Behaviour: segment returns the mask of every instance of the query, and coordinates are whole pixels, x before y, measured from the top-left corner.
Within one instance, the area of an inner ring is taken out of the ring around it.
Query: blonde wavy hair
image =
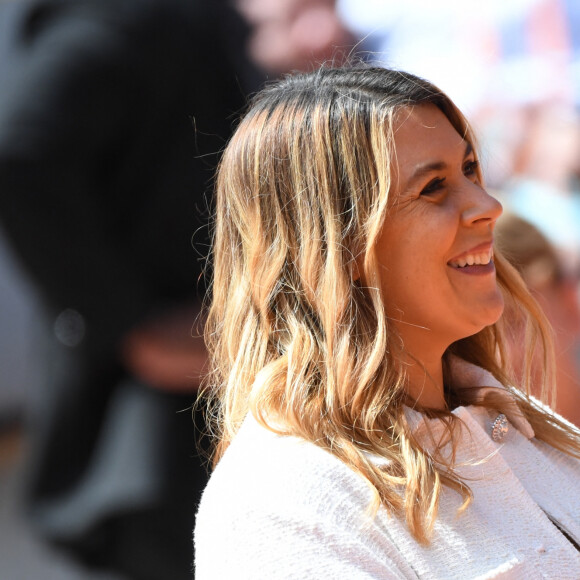
[[[217,443],[213,462],[220,459],[249,412],[272,431],[299,436],[329,451],[366,479],[375,493],[374,510],[380,505],[405,518],[415,539],[427,544],[435,520],[442,484],[459,491],[467,507],[472,493],[443,458],[426,453],[414,437],[405,418],[406,382],[400,338],[386,317],[379,276],[375,244],[381,232],[391,184],[391,161],[394,155],[393,128],[398,111],[427,104],[438,106],[456,130],[476,148],[467,120],[446,95],[431,83],[406,73],[377,67],[322,68],[314,73],[293,75],[268,87],[256,96],[222,156],[216,183],[216,215],[213,254],[214,279],[206,332],[211,364],[206,391],[210,398],[209,413]],[[530,363],[522,389],[513,387],[504,347],[502,320],[475,335],[454,343],[447,351],[488,370],[511,391],[539,438],[569,453],[580,455],[580,443],[575,431],[529,399]],[[543,351],[545,394],[549,391],[553,365],[548,323],[515,270],[496,252],[497,280],[505,296],[525,320],[528,352]],[[443,418],[451,441],[458,421],[450,411],[424,411]],[[378,465],[367,457],[369,452],[389,460]],[[461,402],[448,392],[449,408]],[[360,283],[360,267],[364,269],[365,288]]]

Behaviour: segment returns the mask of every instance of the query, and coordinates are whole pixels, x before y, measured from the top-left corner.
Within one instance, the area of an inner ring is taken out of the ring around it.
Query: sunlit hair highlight
[[[375,244],[381,232],[391,188],[391,161],[394,155],[393,133],[397,115],[404,109],[430,104],[442,111],[460,135],[475,146],[473,135],[464,117],[447,96],[431,84],[410,74],[380,68],[354,67],[291,76],[266,88],[255,98],[223,154],[217,178],[215,236],[213,251],[214,283],[205,334],[212,362],[206,391],[210,399],[210,417],[218,443],[213,460],[218,462],[249,412],[275,432],[296,435],[328,450],[365,478],[375,493],[375,509],[381,504],[405,518],[416,540],[427,543],[435,518],[442,484],[457,490],[468,504],[470,488],[453,473],[453,466],[424,451],[414,438],[404,413],[406,379],[400,338],[385,316]],[[510,384],[509,369],[505,360],[501,323],[453,345],[450,350],[492,372],[503,384]],[[499,284],[529,322],[529,341],[543,343],[548,376],[551,362],[547,323],[515,271],[499,257],[496,262]],[[565,450],[579,449],[572,433],[556,421],[548,423],[544,412],[519,391],[515,394],[538,436]],[[441,413],[451,440],[458,423],[450,412]],[[368,451],[389,460],[378,464],[369,459]]]

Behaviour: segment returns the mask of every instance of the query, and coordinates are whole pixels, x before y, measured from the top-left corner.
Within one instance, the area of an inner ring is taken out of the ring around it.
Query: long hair
[[[452,466],[434,460],[414,438],[404,415],[406,376],[401,360],[401,340],[385,315],[375,244],[381,232],[391,186],[395,115],[404,108],[430,104],[440,109],[460,135],[475,146],[468,122],[447,96],[435,86],[412,75],[382,68],[351,67],[291,76],[264,89],[255,98],[224,152],[217,176],[213,295],[205,333],[212,363],[207,390],[211,399],[210,412],[218,442],[213,460],[217,463],[249,412],[275,432],[296,435],[327,449],[367,480],[375,492],[375,509],[381,504],[404,517],[417,541],[427,542],[434,522],[442,483],[458,491],[468,504],[470,488],[454,474]],[[551,362],[548,325],[515,270],[496,253],[497,278],[501,288],[528,320],[527,342],[543,344],[548,377]],[[448,350],[484,368],[506,385],[511,383],[504,353],[502,327],[499,323],[454,344]],[[538,436],[566,451],[577,452],[580,448],[572,431],[531,402],[523,391],[512,389]],[[449,411],[442,413],[451,438],[457,421]],[[388,459],[379,466],[368,458],[369,452]],[[365,288],[361,286],[359,267],[364,269]]]

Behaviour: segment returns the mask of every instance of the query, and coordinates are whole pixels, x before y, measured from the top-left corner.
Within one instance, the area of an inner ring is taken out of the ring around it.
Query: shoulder
[[[383,536],[374,538],[372,520],[367,511],[372,495],[364,480],[331,454],[311,443],[296,438],[275,435],[249,418],[245,423],[214,472],[202,498],[197,517],[195,537],[196,573],[200,579],[231,577],[235,570],[237,578],[332,578],[341,576],[359,579],[400,577],[395,548]]]
[[[202,503],[218,501],[223,505],[235,490],[236,500],[231,502],[233,511],[248,509],[254,512],[257,504],[263,506],[274,505],[279,512],[291,504],[293,510],[313,511],[321,510],[327,517],[332,510],[337,497],[349,498],[350,502],[364,504],[371,500],[371,494],[363,480],[342,462],[325,450],[297,437],[277,435],[256,422],[253,418],[248,418],[213,473],[204,495]]]

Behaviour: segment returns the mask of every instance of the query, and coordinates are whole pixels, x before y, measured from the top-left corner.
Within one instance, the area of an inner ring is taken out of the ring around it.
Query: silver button
[[[509,423],[505,415],[502,413],[497,416],[492,425],[492,429],[491,434],[493,440],[497,442],[502,441],[509,430]]]

